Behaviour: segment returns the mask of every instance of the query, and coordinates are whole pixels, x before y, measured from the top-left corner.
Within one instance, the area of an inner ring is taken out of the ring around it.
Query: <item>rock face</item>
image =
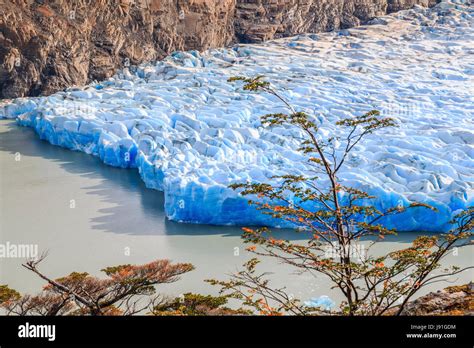
[[[474,315],[474,282],[460,286],[454,286],[445,288],[445,289],[430,293],[417,299],[414,301],[408,303],[405,309],[401,314],[404,315],[418,316],[425,315]],[[396,308],[388,313],[388,315],[392,315],[396,313]]]
[[[7,98],[51,93],[67,86],[84,84],[95,79],[99,80],[111,76],[119,67],[162,58],[168,53],[176,50],[193,49],[205,49],[229,44],[233,38],[234,0],[189,0],[183,1],[167,0],[151,1],[81,0],[69,1],[65,0],[45,1],[20,0],[16,1],[7,0],[0,7],[0,97]]]
[[[329,31],[337,29],[353,27],[364,23],[377,16],[413,7],[414,5],[431,6],[437,3],[437,0],[238,0],[236,6],[236,15],[235,26],[237,38],[242,42],[261,42],[272,38],[289,36],[299,33],[308,32]]]
[[[257,42],[298,33],[324,31],[355,26],[378,15],[411,7],[415,4],[432,5],[437,0],[119,0],[50,0],[0,0],[0,98],[9,98],[50,94],[69,86],[82,85],[94,80],[100,80],[111,76],[120,67],[159,59],[176,50],[204,49],[228,45],[233,42]]]

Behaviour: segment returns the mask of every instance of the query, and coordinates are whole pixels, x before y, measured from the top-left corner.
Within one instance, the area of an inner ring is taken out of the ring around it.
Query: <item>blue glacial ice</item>
[[[309,300],[304,302],[304,305],[310,307],[319,308],[323,310],[329,310],[334,309],[335,305],[335,302],[329,297],[325,295],[316,298],[312,298]]]
[[[361,188],[378,197],[376,206],[383,209],[417,200],[439,208],[439,214],[419,209],[412,210],[401,218],[386,221],[387,225],[401,230],[446,231],[455,212],[473,204],[474,179],[474,9],[462,1],[446,1],[431,9],[417,8],[384,17],[367,26],[331,33],[301,35],[257,45],[242,45],[203,52],[176,52],[162,61],[125,69],[107,80],[80,88],[73,88],[45,97],[17,99],[0,107],[0,116],[15,119],[20,125],[32,127],[40,137],[56,145],[98,156],[105,164],[125,168],[137,168],[147,187],[164,191],[166,214],[170,220],[203,224],[288,226],[257,211],[227,185],[237,182],[271,182],[274,175],[308,173],[308,168],[297,150],[302,133],[291,127],[263,128],[260,121],[263,114],[286,111],[272,95],[242,92],[241,85],[226,83],[229,76],[263,74],[300,110],[315,114],[320,127],[320,137],[327,137],[336,132],[335,121],[379,108],[384,115],[396,118],[400,126],[371,136],[355,150],[340,176],[345,184]]]

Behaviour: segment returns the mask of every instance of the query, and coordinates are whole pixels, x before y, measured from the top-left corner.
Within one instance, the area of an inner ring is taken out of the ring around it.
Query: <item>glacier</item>
[[[417,201],[430,204],[438,209],[439,213],[418,209],[410,210],[401,217],[385,220],[387,227],[395,227],[402,231],[426,231],[443,232],[450,228],[449,221],[456,212],[474,204],[474,10],[469,1],[449,0],[429,9],[420,7],[375,19],[365,26],[327,33],[305,34],[254,45],[241,45],[202,52],[176,52],[161,61],[126,68],[107,80],[65,90],[46,97],[24,98],[1,102],[0,117],[16,119],[18,125],[32,127],[39,136],[52,144],[98,156],[107,165],[125,168],[137,168],[147,187],[165,192],[165,213],[169,219],[181,222],[224,225],[264,225],[276,227],[294,227],[260,213],[247,203],[249,197],[243,197],[228,187],[233,182],[271,182],[274,175],[307,173],[309,168],[297,150],[302,134],[296,129],[286,126],[263,128],[259,118],[266,113],[287,112],[276,98],[268,94],[243,92],[239,84],[227,83],[228,77],[264,75],[297,109],[315,115],[323,138],[337,133],[335,121],[375,109],[397,120],[399,127],[373,134],[356,148],[340,175],[343,184],[360,188],[377,197],[376,206],[381,209]]]

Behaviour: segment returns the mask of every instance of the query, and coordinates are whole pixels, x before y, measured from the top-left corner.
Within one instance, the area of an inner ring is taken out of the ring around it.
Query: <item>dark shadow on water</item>
[[[80,187],[89,194],[100,196],[101,200],[116,206],[97,210],[100,216],[91,218],[92,229],[121,234],[142,235],[211,235],[238,236],[242,233],[240,227],[224,226],[217,226],[176,223],[167,219],[164,212],[164,196],[162,192],[146,188],[137,171],[112,167],[104,164],[96,157],[77,151],[73,151],[49,144],[47,141],[40,140],[32,129],[18,126],[15,122],[2,120],[2,126],[8,130],[0,135],[0,150],[12,154],[19,153],[23,156],[39,157],[55,163],[72,175],[102,180],[100,185]],[[302,239],[302,236],[290,231],[277,231],[279,236],[291,239]]]
[[[242,233],[240,227],[190,224],[176,223],[167,219],[164,212],[164,196],[162,192],[146,188],[139,175],[137,170],[115,168],[104,164],[96,157],[77,151],[73,151],[52,145],[45,141],[40,140],[32,129],[18,126],[15,122],[2,120],[1,125],[7,128],[7,132],[0,133],[0,151],[5,151],[12,154],[19,152],[23,155],[43,158],[56,163],[70,174],[103,181],[98,185],[81,187],[81,190],[86,190],[88,194],[99,196],[101,200],[115,205],[114,207],[98,209],[99,217],[90,218],[93,229],[119,234],[142,235],[180,235],[184,236],[207,235],[238,236]],[[307,235],[290,230],[273,230],[274,237],[292,240],[303,240]],[[400,233],[397,237],[390,236],[385,240],[390,241],[406,242],[414,239],[415,233]]]

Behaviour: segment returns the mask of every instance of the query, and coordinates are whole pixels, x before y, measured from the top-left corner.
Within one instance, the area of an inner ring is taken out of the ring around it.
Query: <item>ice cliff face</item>
[[[96,155],[109,165],[127,168],[137,168],[148,187],[165,191],[165,212],[171,220],[196,223],[249,225],[253,224],[282,225],[248,206],[247,200],[227,187],[234,182],[272,182],[272,176],[288,173],[305,174],[309,169],[298,151],[301,133],[290,127],[263,128],[260,121],[261,115],[286,111],[271,95],[242,92],[238,86],[225,82],[229,76],[263,74],[278,87],[296,108],[315,115],[320,128],[319,136],[326,138],[338,131],[333,124],[339,119],[362,114],[372,109],[379,109],[384,115],[396,118],[400,126],[371,136],[357,148],[340,177],[345,184],[361,188],[378,197],[376,206],[381,209],[400,205],[404,206],[415,200],[430,204],[439,209],[438,214],[425,210],[412,210],[401,218],[386,221],[387,225],[404,230],[444,231],[449,228],[448,222],[455,212],[474,203],[474,67],[472,43],[474,39],[474,8],[465,1],[448,1],[429,9],[418,8],[375,19],[369,26],[321,34],[306,34],[256,45],[238,45],[228,49],[212,49],[201,54],[196,51],[174,53],[162,61],[125,70],[103,82],[54,94],[48,97],[18,99],[0,109],[0,115],[18,120],[19,124],[33,127],[40,137],[54,144]]]
[[[433,4],[434,0],[228,0],[103,0],[99,1],[79,0],[72,1],[58,0],[53,1],[41,0],[0,1],[0,98],[9,98],[25,96],[46,95],[70,86],[83,85],[91,81],[111,77],[120,67],[160,59],[176,50],[205,50],[209,48],[222,47],[237,41],[254,42],[311,31],[324,31],[357,25],[387,12],[409,8],[416,4],[426,5]]]

